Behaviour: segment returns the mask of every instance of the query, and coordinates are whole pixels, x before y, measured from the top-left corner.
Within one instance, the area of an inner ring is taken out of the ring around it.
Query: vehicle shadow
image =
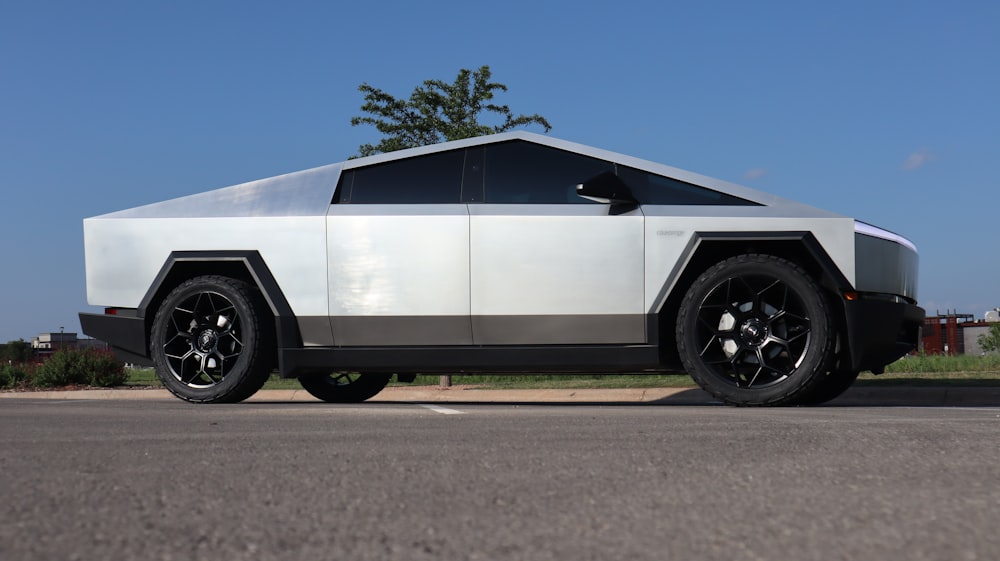
[[[586,391],[573,391],[556,396],[541,391],[536,394],[522,391],[509,393],[502,390],[482,390],[460,395],[437,394],[425,392],[382,394],[362,403],[352,404],[331,404],[310,398],[289,400],[276,396],[251,399],[248,403],[267,404],[287,404],[293,402],[299,405],[328,406],[390,406],[404,404],[416,404],[446,408],[476,406],[526,407],[531,406],[582,407],[606,406],[625,407],[686,407],[695,406],[726,407],[723,403],[698,387],[673,390],[663,397],[656,397],[656,391],[642,398],[632,395],[617,396],[614,390],[602,392],[599,397]],[[811,407],[1000,407],[1000,387],[922,386],[862,386],[851,388],[841,396],[829,402]]]
[[[827,407],[884,406],[907,407],[1000,407],[1000,387],[976,386],[880,386],[856,385],[839,397],[823,405]]]

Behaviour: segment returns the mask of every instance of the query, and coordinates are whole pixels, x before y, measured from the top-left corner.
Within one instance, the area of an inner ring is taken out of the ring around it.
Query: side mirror
[[[636,206],[638,202],[626,184],[613,172],[608,171],[593,177],[576,186],[576,192],[578,196],[603,204]]]

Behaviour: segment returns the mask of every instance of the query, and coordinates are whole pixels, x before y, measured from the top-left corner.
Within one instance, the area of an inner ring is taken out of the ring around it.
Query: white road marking
[[[453,415],[464,414],[464,412],[436,405],[430,404],[422,404],[418,403],[419,406],[430,410],[439,413],[447,415]]]

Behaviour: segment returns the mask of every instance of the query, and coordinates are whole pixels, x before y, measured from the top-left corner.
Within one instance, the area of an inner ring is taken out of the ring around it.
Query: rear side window
[[[762,206],[757,203],[678,180],[627,167],[619,166],[618,175],[628,186],[632,193],[641,204],[666,205],[713,205],[736,206]]]
[[[464,156],[464,149],[422,156],[360,168],[353,170],[353,180],[350,184],[349,195],[344,183],[341,187],[344,191],[343,196],[348,197],[351,204],[437,204],[460,203]]]
[[[596,204],[576,195],[576,185],[603,172],[615,170],[612,163],[548,147],[519,141],[486,146],[484,169],[486,203],[567,204]]]

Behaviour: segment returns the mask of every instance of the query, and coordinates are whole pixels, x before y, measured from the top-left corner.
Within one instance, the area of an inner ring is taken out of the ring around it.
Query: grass
[[[1000,355],[990,355],[982,357],[964,356],[908,356],[888,366],[884,374],[876,376],[870,373],[862,373],[857,384],[871,386],[1000,386]],[[486,389],[555,389],[689,387],[695,385],[687,374],[641,374],[607,375],[452,375],[452,385],[471,385],[482,386]],[[132,369],[127,386],[144,387],[160,387],[160,382],[152,369]],[[273,374],[263,389],[301,389],[300,385],[296,379],[283,379]],[[434,386],[439,385],[440,379],[439,375],[419,375],[412,385]],[[411,385],[394,382],[390,385]]]
[[[1000,373],[1000,355],[996,354],[982,356],[960,355],[956,356],[928,355],[907,356],[889,365],[886,370],[886,374],[940,373],[961,372],[979,372],[996,374]]]
[[[984,356],[971,356],[967,355],[949,356],[938,355],[922,356],[907,356],[887,366],[885,373],[877,376],[870,373],[863,373],[859,378],[858,384],[873,386],[891,386],[895,385],[914,386],[980,386],[995,387],[1000,386],[1000,355],[993,354]]]

